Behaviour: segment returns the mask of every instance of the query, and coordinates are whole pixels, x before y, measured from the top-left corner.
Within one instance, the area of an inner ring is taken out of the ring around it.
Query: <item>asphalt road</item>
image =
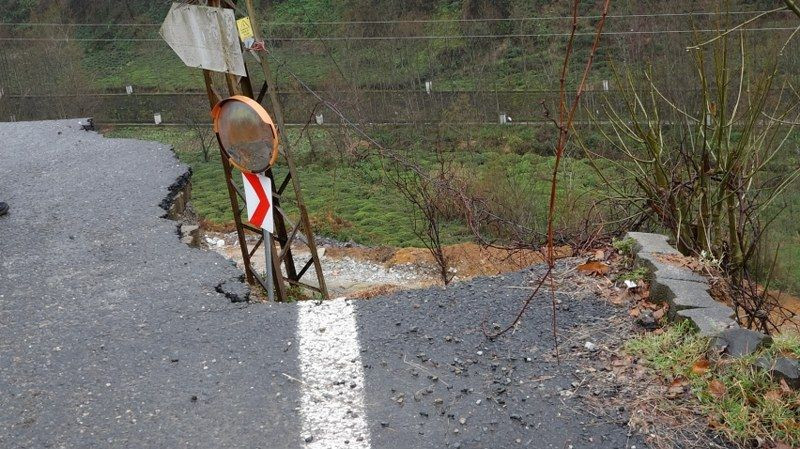
[[[11,212],[0,220],[0,447],[257,447],[488,448],[643,447],[637,437],[629,437],[624,414],[608,413],[602,420],[589,413],[577,397],[565,395],[585,361],[573,356],[557,366],[552,359],[549,308],[541,300],[514,333],[493,342],[486,339],[478,327],[484,316],[503,323],[515,313],[527,291],[505,287],[528,285],[532,271],[501,277],[477,279],[450,288],[417,290],[365,301],[291,304],[233,303],[214,289],[223,281],[238,282],[241,272],[218,254],[184,246],[159,205],[187,170],[162,143],[107,138],[81,130],[76,120],[0,124],[0,200],[10,202]],[[599,300],[560,295],[566,306],[561,312],[562,338],[566,340],[582,326],[609,317],[613,312]]]

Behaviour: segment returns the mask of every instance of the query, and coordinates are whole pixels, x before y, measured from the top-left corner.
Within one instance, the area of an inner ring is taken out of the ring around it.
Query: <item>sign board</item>
[[[179,3],[173,3],[160,29],[160,34],[163,38],[187,66],[242,76],[246,76],[245,68],[238,36],[236,22],[233,10],[226,8],[219,8]]]
[[[156,124],[157,125],[162,123],[162,117],[160,113],[154,113],[154,124]]]
[[[272,195],[270,178],[262,174],[250,173],[242,173],[244,186],[248,220],[252,225],[263,229],[270,233],[274,233],[273,210],[271,202]]]
[[[237,20],[236,23],[240,38],[242,42],[247,49],[251,48],[254,42],[254,35],[250,21],[249,17],[245,17]]]
[[[126,85],[126,92],[129,96],[130,95],[133,93],[133,89],[132,85]]]

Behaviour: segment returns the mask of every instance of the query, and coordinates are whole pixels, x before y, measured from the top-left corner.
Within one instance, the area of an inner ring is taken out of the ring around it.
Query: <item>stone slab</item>
[[[668,237],[661,234],[637,232],[628,232],[625,237],[635,239],[636,243],[633,251],[637,253],[641,252],[675,254],[679,254],[679,252],[669,244]]]
[[[687,268],[678,266],[659,260],[659,255],[665,253],[657,253],[639,252],[636,258],[639,265],[644,266],[660,278],[675,279],[703,283],[707,283],[705,277]]]
[[[734,314],[733,310],[729,307],[720,304],[716,307],[710,308],[701,308],[680,310],[676,314],[676,319],[689,319],[693,325],[701,336],[710,337],[714,336],[726,330],[740,327],[732,317]]]
[[[695,308],[712,308],[721,305],[709,295],[707,284],[673,279],[662,279],[659,275],[651,282],[651,300],[662,303],[665,302],[669,303],[672,314],[679,310]]]
[[[754,353],[763,347],[769,346],[772,342],[772,338],[762,333],[742,328],[725,330],[715,337],[712,343],[713,347],[719,351],[733,357],[742,357],[750,355]]]
[[[785,357],[779,357],[776,359],[769,359],[765,357],[761,357],[756,361],[756,365],[761,368],[770,373],[775,381],[783,380],[794,389],[800,388],[800,364],[797,360]]]

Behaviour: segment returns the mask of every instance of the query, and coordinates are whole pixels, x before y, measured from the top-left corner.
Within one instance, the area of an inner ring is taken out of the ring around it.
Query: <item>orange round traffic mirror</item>
[[[225,99],[216,104],[211,112],[214,132],[218,134],[224,151],[229,157],[232,164],[244,172],[259,173],[264,171],[271,167],[277,159],[278,153],[279,138],[277,130],[270,116],[262,106],[251,98],[236,95]]]

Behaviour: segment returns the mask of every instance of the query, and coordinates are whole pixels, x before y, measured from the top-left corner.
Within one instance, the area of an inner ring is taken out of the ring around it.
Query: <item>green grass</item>
[[[386,178],[385,170],[377,158],[369,157],[353,161],[337,161],[328,153],[322,156],[311,155],[308,142],[304,139],[294,149],[305,201],[312,221],[317,232],[345,241],[351,240],[367,245],[422,246],[421,242],[414,232],[414,209]],[[528,206],[507,212],[520,214],[516,218],[530,220],[541,232],[544,228],[549,181],[553,158],[533,154],[517,154],[514,142],[526,142],[521,138],[506,137],[507,142],[492,151],[494,140],[482,140],[475,150],[456,151],[448,155],[461,173],[465,173],[480,186],[485,186],[487,197],[492,203],[502,203],[510,196]],[[210,162],[203,161],[198,142],[191,132],[181,127],[121,127],[105,133],[110,137],[128,137],[158,141],[173,145],[178,158],[192,168],[192,203],[200,218],[213,225],[223,226],[232,224],[228,197],[217,149],[212,150]],[[562,193],[568,201],[559,207],[558,223],[567,225],[578,217],[580,209],[575,209],[601,182],[587,164],[573,160],[565,162]],[[474,237],[462,221],[453,219],[442,224],[442,236],[445,244],[469,241]],[[428,166],[435,163],[424,142],[412,141],[404,151],[406,157]],[[291,214],[296,213],[292,195],[287,195],[282,206]],[[282,179],[283,169],[279,163],[275,173]],[[295,130],[289,130],[289,139],[296,140]]]
[[[709,419],[710,424],[736,444],[747,445],[759,440],[774,442],[779,441],[795,446],[800,443],[800,395],[797,391],[783,392],[779,384],[763,371],[753,367],[754,361],[761,355],[791,354],[800,355],[800,339],[794,336],[778,336],[771,347],[751,356],[739,359],[716,359],[713,355],[707,371],[693,369],[696,363],[708,357],[709,340],[694,334],[685,322],[665,328],[662,334],[649,333],[628,342],[625,349],[628,353],[641,359],[646,365],[668,381],[676,379],[686,379],[691,392],[690,398]]]
[[[648,269],[644,267],[640,267],[629,271],[622,273],[617,277],[617,281],[621,281],[630,280],[636,282],[649,278],[650,273]]]
[[[636,243],[634,239],[629,237],[630,238],[618,239],[614,239],[612,242],[612,247],[620,253],[624,255],[629,256],[633,255],[633,250]]]

